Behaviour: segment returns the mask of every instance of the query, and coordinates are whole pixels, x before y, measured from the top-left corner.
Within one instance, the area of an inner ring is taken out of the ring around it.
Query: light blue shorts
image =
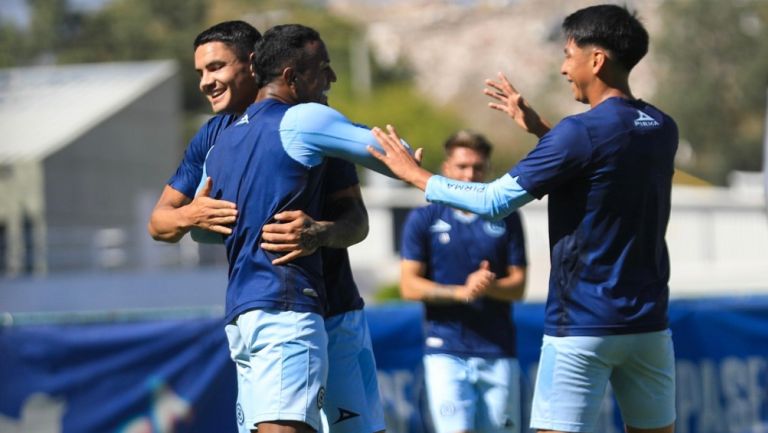
[[[512,358],[487,359],[476,357],[466,357],[444,354],[429,354],[424,356],[425,379],[431,417],[436,433],[454,433],[466,430],[481,433],[520,433],[520,371],[518,361]]]
[[[325,420],[329,433],[371,433],[385,429],[384,415],[380,397],[374,357],[367,321],[363,310],[356,310],[326,318],[325,326],[328,336],[329,371],[324,409]]]
[[[544,335],[532,406],[531,428],[536,429],[572,432],[594,432],[602,401],[609,381],[619,405],[624,422],[628,426],[641,429],[660,428],[672,424],[675,419],[675,367],[671,330],[648,333],[602,336],[581,336],[559,337]]]
[[[314,313],[304,313],[266,309],[246,311],[225,328],[229,344],[231,358],[236,364],[238,391],[236,412],[239,432],[248,432],[262,422],[277,421],[295,421],[304,422],[316,430],[320,428],[320,411],[323,405],[327,372],[327,337],[322,316]]]

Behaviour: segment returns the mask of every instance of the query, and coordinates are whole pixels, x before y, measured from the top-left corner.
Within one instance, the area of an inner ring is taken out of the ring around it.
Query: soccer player
[[[499,100],[491,106],[506,112],[522,127],[540,137],[538,145],[503,177],[488,184],[460,182],[423,171],[399,143],[396,131],[374,130],[386,152],[371,151],[403,179],[424,190],[429,201],[462,208],[490,217],[501,217],[532,200],[548,194],[551,270],[543,342],[532,407],[531,427],[540,431],[593,432],[608,381],[612,385],[628,433],[672,433],[675,419],[675,390],[673,345],[668,327],[668,297],[669,257],[665,241],[678,132],[674,121],[654,106],[633,96],[628,83],[630,71],[648,51],[648,34],[636,17],[621,6],[600,5],[577,10],[562,22],[566,40],[561,71],[571,85],[575,99],[589,105],[589,111],[565,118],[551,130],[503,77],[500,82],[490,82],[486,93]]]
[[[426,331],[424,364],[427,394],[431,416],[436,433],[455,433],[478,432],[486,433],[521,432],[520,407],[519,366],[516,356],[516,333],[512,317],[511,302],[523,298],[526,278],[526,259],[523,228],[518,213],[514,212],[499,221],[484,220],[477,215],[439,204],[431,204],[410,212],[403,230],[400,288],[403,298],[424,301],[426,316]],[[449,137],[445,143],[445,158],[442,165],[443,174],[448,178],[469,182],[484,181],[492,148],[485,137],[477,133],[462,130]]]
[[[324,176],[325,202],[323,214],[329,221],[314,221],[300,211],[283,212],[274,217],[281,223],[265,225],[263,249],[288,253],[274,260],[276,264],[282,264],[301,254],[320,248],[324,259],[323,273],[328,291],[328,310],[325,325],[329,338],[329,365],[328,395],[325,401],[331,433],[380,431],[384,429],[383,413],[379,397],[369,333],[362,311],[363,301],[353,279],[345,247],[364,238],[367,232],[367,217],[360,193],[359,183],[353,164],[330,158],[332,176]],[[148,228],[155,239],[175,243],[190,229],[198,228],[221,234],[228,234],[237,214],[234,202],[208,198],[209,182],[204,193],[195,196],[194,192],[202,173],[205,156],[223,130],[257,98],[258,87],[251,69],[251,56],[255,42],[262,37],[255,28],[242,21],[231,21],[218,24],[202,32],[195,40],[195,63],[200,76],[200,91],[207,96],[216,116],[204,125],[190,143],[180,166],[165,188],[152,214]],[[325,248],[327,244],[338,248]],[[241,408],[237,418],[241,419]]]
[[[388,173],[385,167],[368,154],[365,146],[377,143],[369,130],[352,124],[328,106],[326,93],[336,78],[323,42],[314,30],[298,25],[277,26],[267,31],[255,51],[255,74],[261,81],[260,100],[248,107],[232,125],[221,132],[205,163],[205,172],[212,179],[210,195],[235,203],[239,213],[231,234],[224,239],[230,265],[226,312],[230,344],[237,367],[244,424],[263,432],[310,432],[320,428],[319,409],[325,404],[326,337],[323,326],[326,290],[320,253],[296,254],[288,266],[276,266],[282,257],[263,246],[267,233],[278,233],[273,216],[301,210],[308,217],[316,220],[323,209],[323,187],[320,181],[331,168],[326,166],[326,156],[341,156],[366,163],[371,167]],[[328,413],[329,424],[341,427],[349,420],[359,420],[361,427],[355,431],[383,430],[383,417],[366,408],[378,397],[372,353],[351,348],[350,359],[356,356],[366,387],[348,390],[348,401],[361,411],[353,412],[341,400],[337,414]],[[339,319],[344,329],[366,326],[360,309]],[[369,337],[356,338],[370,347]],[[345,342],[337,346],[350,349]]]

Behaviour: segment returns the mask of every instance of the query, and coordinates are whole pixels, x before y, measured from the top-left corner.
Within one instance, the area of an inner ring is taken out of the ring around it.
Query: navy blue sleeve
[[[359,180],[356,172],[355,165],[346,161],[336,158],[328,158],[326,170],[324,178],[326,195],[330,195],[334,193],[354,186],[359,184]]]
[[[510,176],[517,179],[518,184],[530,194],[539,199],[580,173],[589,164],[592,152],[591,141],[586,127],[578,120],[567,117],[541,138],[535,148],[509,172]]]
[[[515,266],[527,266],[527,260],[525,238],[520,212],[514,212],[504,219],[507,227],[508,244],[507,249],[507,264]]]
[[[429,241],[428,221],[426,208],[417,208],[410,212],[403,227],[401,247],[401,258],[407,260],[412,260],[427,263],[429,259],[428,245]]]
[[[200,183],[203,172],[203,165],[208,152],[213,145],[219,133],[231,123],[234,117],[230,115],[217,115],[205,123],[197,132],[188,145],[181,162],[174,175],[168,180],[167,184],[178,191],[190,198],[194,197],[196,189]]]

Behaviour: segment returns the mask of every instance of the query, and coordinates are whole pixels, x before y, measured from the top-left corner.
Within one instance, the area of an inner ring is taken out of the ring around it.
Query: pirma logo
[[[333,423],[334,425],[344,421],[348,419],[354,418],[360,416],[359,414],[346,409],[340,408],[341,407],[338,408],[339,414],[338,419]]]
[[[639,110],[637,110],[639,116],[634,121],[635,127],[656,127],[660,126],[659,122],[652,117],[645,113]]]

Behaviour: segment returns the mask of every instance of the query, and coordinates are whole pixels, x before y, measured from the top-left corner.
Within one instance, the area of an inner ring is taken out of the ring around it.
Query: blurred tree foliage
[[[353,121],[373,125],[395,124],[414,145],[427,148],[427,167],[437,168],[442,152],[438,149],[443,139],[459,123],[458,116],[433,106],[415,91],[403,70],[382,70],[373,63],[369,64],[372,85],[370,91],[357,89],[352,84],[352,52],[364,41],[362,28],[328,13],[319,1],[283,0],[267,0],[256,2],[248,0],[219,0],[212,2],[201,0],[110,0],[101,9],[89,13],[74,11],[67,7],[67,0],[28,0],[32,15],[29,29],[20,29],[8,24],[0,24],[0,67],[19,66],[46,63],[80,63],[161,59],[173,58],[179,63],[182,82],[183,108],[188,115],[185,137],[191,137],[199,125],[199,114],[210,114],[209,106],[198,90],[198,77],[193,67],[193,40],[198,33],[211,25],[224,20],[241,19],[255,25],[262,32],[275,24],[302,23],[318,30],[327,44],[338,79],[330,94],[331,104],[341,110]]]
[[[764,128],[768,79],[768,2],[761,0],[745,0],[724,2],[713,0],[668,0],[661,6],[663,34],[651,43],[665,69],[660,78],[656,102],[675,118],[679,125],[681,140],[690,143],[695,155],[688,161],[679,161],[682,167],[701,177],[716,183],[724,183],[730,170],[761,170],[761,146]]]

